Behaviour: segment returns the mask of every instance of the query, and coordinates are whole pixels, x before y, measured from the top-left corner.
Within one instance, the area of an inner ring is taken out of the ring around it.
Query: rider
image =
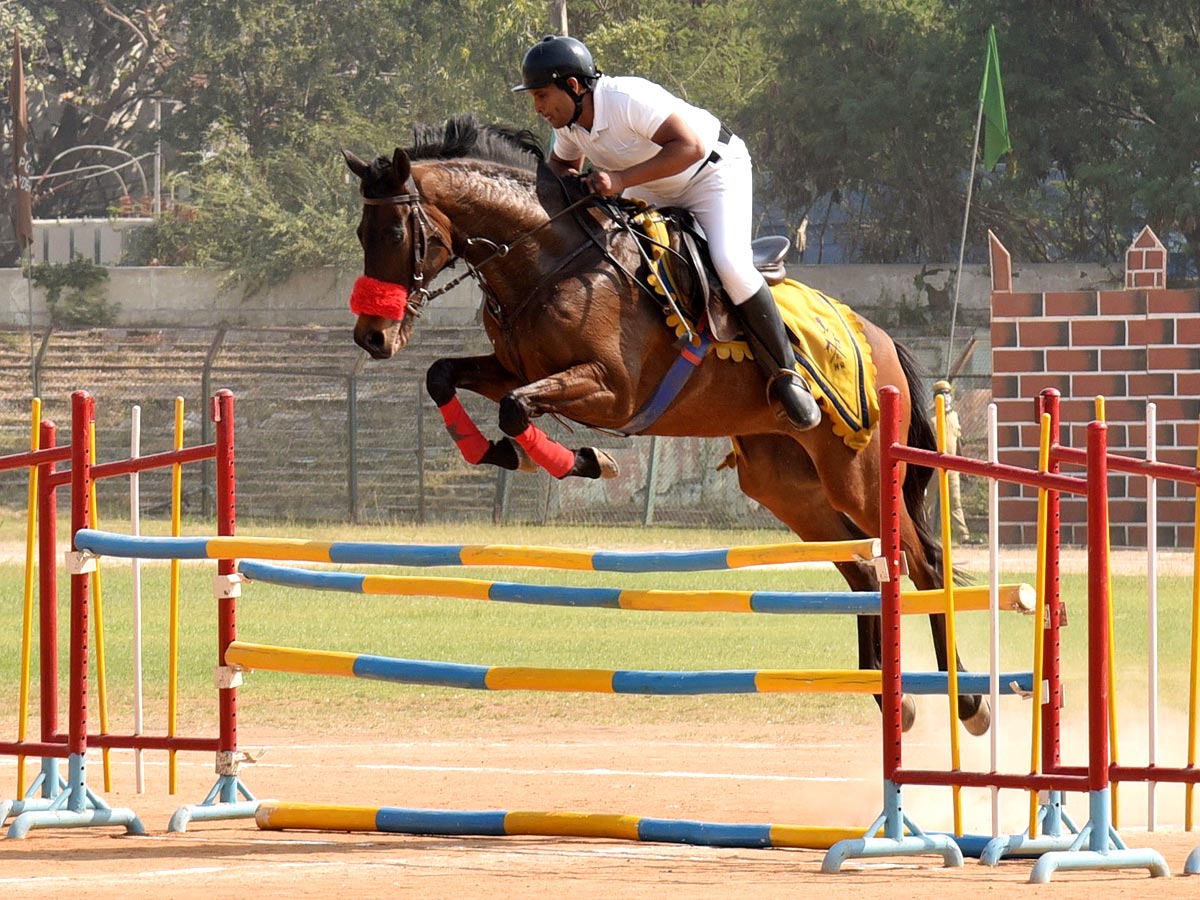
[[[768,285],[754,266],[751,248],[752,210],[752,168],[747,146],[711,113],[682,101],[659,85],[637,77],[607,77],[598,70],[588,49],[582,42],[565,36],[547,36],[527,52],[522,63],[522,82],[512,90],[530,92],[535,110],[554,128],[555,142],[548,164],[557,175],[578,174],[586,157],[595,166],[584,182],[596,194],[630,196],[657,207],[687,208],[705,231],[713,264],[769,381],[768,395],[778,398],[789,422],[800,431],[814,428],[822,416],[808,385],[797,371],[792,346]]]

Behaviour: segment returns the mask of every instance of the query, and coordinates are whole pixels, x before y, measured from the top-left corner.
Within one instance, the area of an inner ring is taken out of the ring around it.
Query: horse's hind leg
[[[741,491],[768,509],[803,540],[830,541],[858,539],[865,535],[853,523],[830,506],[826,492],[808,455],[803,448],[791,438],[777,435],[756,435],[738,438],[737,469]],[[882,657],[880,616],[857,616],[858,664],[861,669],[880,669]],[[835,564],[851,591],[879,591],[879,582],[871,565],[863,562],[844,562]],[[909,695],[902,697],[901,723],[904,731],[909,730],[915,721],[916,704]],[[876,704],[882,706],[882,697],[875,695]]]

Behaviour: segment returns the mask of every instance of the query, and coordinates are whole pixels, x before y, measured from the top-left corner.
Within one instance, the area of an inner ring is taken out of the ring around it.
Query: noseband
[[[408,307],[414,317],[419,316],[422,307],[433,297],[425,286],[426,277],[425,262],[429,247],[428,231],[432,231],[440,242],[445,244],[440,232],[429,220],[421,204],[421,198],[411,175],[405,183],[406,193],[378,198],[362,197],[363,206],[408,206],[410,211],[408,223],[411,236],[410,244],[412,249],[411,284],[409,291]],[[453,249],[449,248],[453,259]]]

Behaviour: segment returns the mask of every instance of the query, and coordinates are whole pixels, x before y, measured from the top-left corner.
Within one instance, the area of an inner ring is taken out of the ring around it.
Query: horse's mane
[[[414,144],[407,152],[411,159],[446,159],[470,158],[488,161],[532,171],[544,157],[544,150],[538,138],[529,130],[501,124],[481,125],[473,115],[460,115],[448,119],[444,126],[418,125],[413,127]]]

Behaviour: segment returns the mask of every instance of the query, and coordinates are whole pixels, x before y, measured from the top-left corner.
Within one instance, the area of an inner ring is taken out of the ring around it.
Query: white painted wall
[[[236,283],[223,284],[227,273],[205,269],[154,267],[115,267],[108,269],[107,297],[120,306],[117,324],[126,326],[217,325],[340,325],[349,322],[348,297],[358,273],[319,269],[296,273],[289,281],[247,297]],[[914,282],[922,267],[910,265],[864,265],[824,266],[792,264],[789,275],[863,311],[903,300],[910,304],[925,302]],[[1102,266],[1073,264],[1014,266],[1014,290],[1031,292],[1121,288],[1121,274]],[[18,269],[0,269],[0,328],[28,328],[29,322],[28,286]],[[425,317],[438,324],[464,324],[475,320],[479,305],[479,292],[469,281],[433,301]],[[990,307],[990,280],[986,266],[965,266],[959,309],[988,311]],[[33,290],[33,325],[38,329],[47,323],[43,291]],[[949,266],[943,264],[941,274],[927,279],[936,288],[947,288]]]

